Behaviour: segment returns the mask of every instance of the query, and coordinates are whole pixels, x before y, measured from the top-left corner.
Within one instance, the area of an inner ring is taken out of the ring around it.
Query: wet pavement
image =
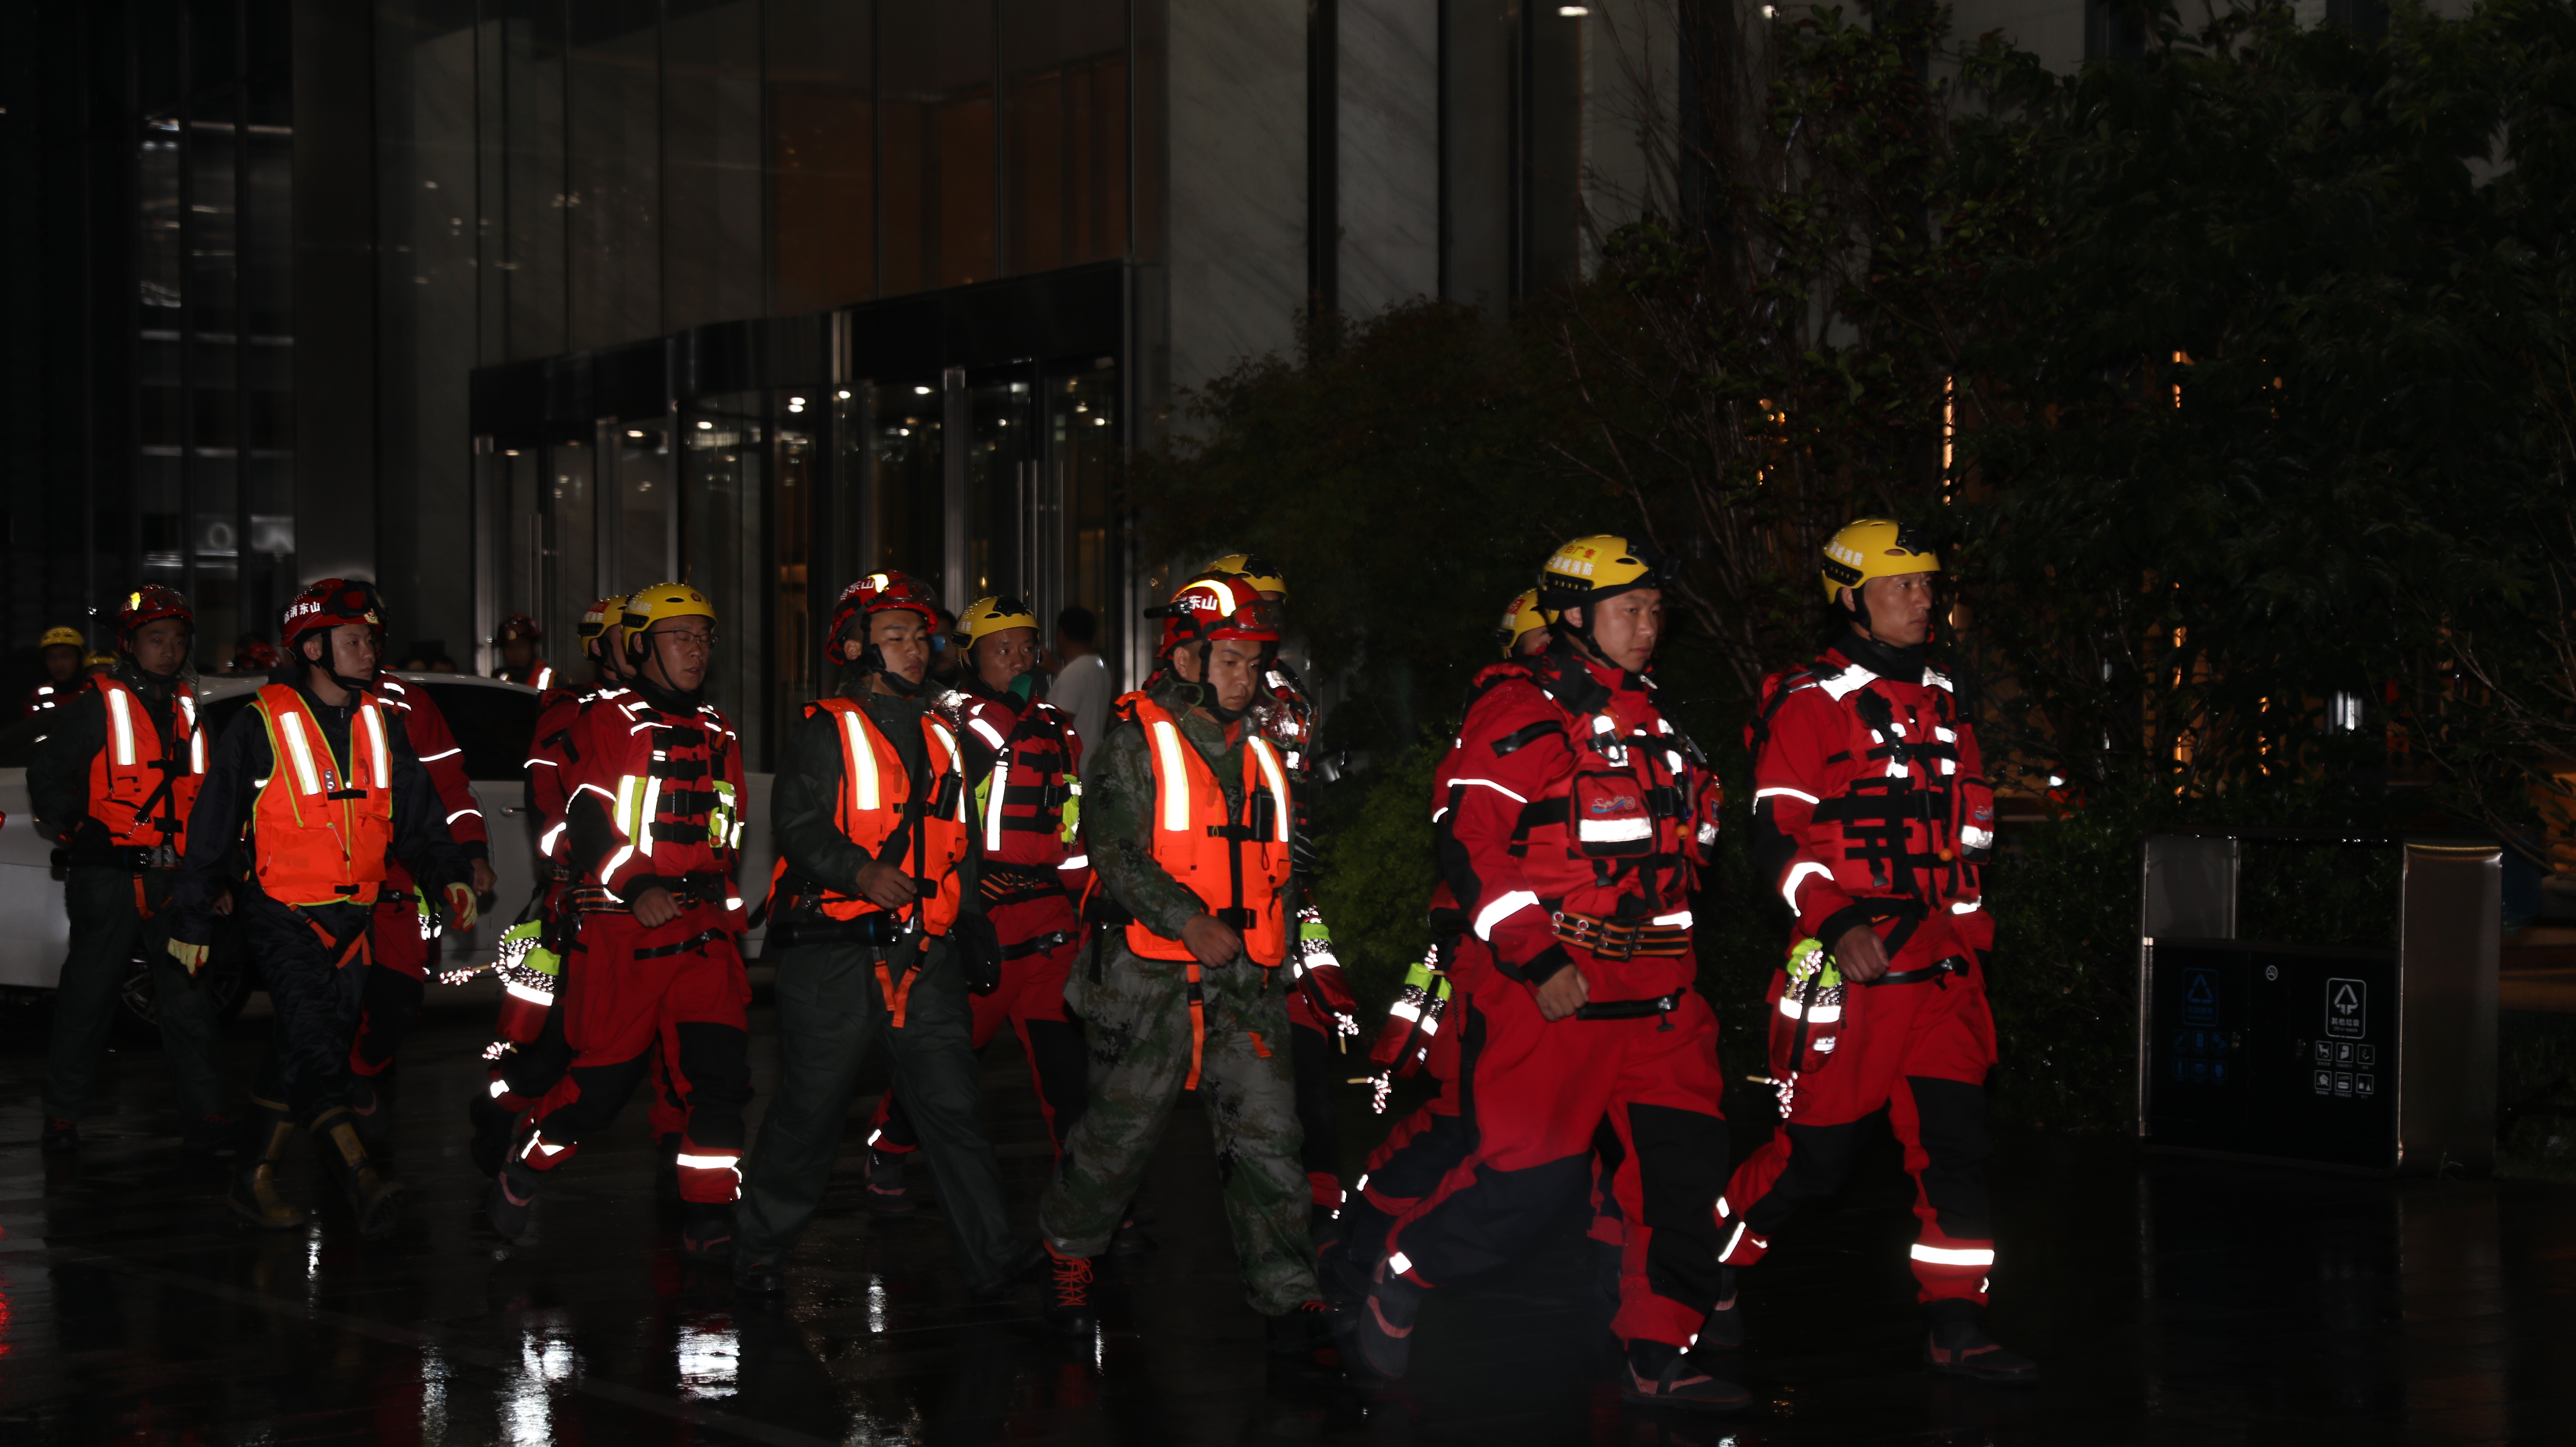
[[[2576,1186],[2507,1181],[2383,1182],[2138,1154],[2121,1142],[2005,1134],[1995,1174],[2000,1249],[1990,1329],[2043,1362],[2047,1382],[2023,1393],[1931,1380],[1921,1371],[1904,1247],[1913,1223],[1891,1149],[1832,1213],[1788,1235],[1744,1285],[1751,1345],[1736,1362],[1756,1405],[1739,1419],[1704,1422],[1622,1405],[1576,1230],[1517,1269],[1433,1295],[1418,1329],[1414,1377],[1394,1391],[1355,1391],[1324,1363],[1266,1360],[1218,1215],[1204,1120],[1185,1106],[1145,1188],[1157,1249],[1103,1265],[1103,1332],[1070,1344],[1036,1330],[1033,1298],[991,1308],[968,1303],[934,1212],[882,1223],[863,1210],[861,1101],[833,1192],[779,1305],[754,1305],[684,1264],[654,1200],[640,1107],[547,1188],[530,1242],[506,1247],[473,1221],[484,1183],[464,1157],[464,1112],[489,1011],[441,991],[405,1058],[398,1165],[416,1193],[401,1235],[370,1246],[332,1205],[300,1233],[237,1229],[219,1204],[220,1170],[180,1158],[156,1048],[121,1045],[110,1069],[122,1106],[89,1122],[77,1160],[37,1152],[41,1013],[0,1016],[0,1443],[1076,1442],[1663,1443],[2576,1443]],[[987,1055],[989,1116],[1020,1222],[1030,1222],[1050,1155],[1009,1036]],[[263,1027],[245,1018],[227,1031],[234,1080],[246,1079]],[[764,1004],[753,1017],[759,1086],[775,1079],[774,1023]],[[1379,1132],[1352,1088],[1346,1137],[1355,1151]],[[299,1158],[289,1190],[308,1201],[320,1181]]]

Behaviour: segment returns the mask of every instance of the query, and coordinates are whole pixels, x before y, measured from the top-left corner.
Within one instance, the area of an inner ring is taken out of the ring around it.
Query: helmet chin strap
[[[1872,627],[1869,613],[1858,588],[1846,588],[1850,600],[1840,604],[1853,628],[1870,642],[1880,647],[1891,649],[1928,647],[1933,640],[1936,630],[1927,624],[1925,638],[1913,645],[1898,645],[1881,638]]]
[[[377,674],[381,673],[381,666],[364,679],[354,678],[340,674],[331,665],[313,657],[309,654],[301,654],[308,668],[320,669],[328,676],[336,687],[351,693],[364,692],[374,686]],[[325,638],[322,649],[326,654],[330,651],[329,639]]]

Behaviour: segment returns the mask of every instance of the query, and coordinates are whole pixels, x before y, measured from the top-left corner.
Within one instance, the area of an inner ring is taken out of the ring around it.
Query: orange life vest
[[[1155,786],[1150,853],[1155,862],[1202,901],[1212,915],[1240,931],[1248,958],[1266,968],[1279,966],[1286,958],[1285,888],[1290,878],[1291,803],[1284,763],[1273,745],[1248,728],[1244,735],[1240,814],[1230,805],[1210,763],[1183,734],[1178,720],[1142,692],[1123,695],[1114,705],[1116,719],[1134,721],[1145,730]],[[1183,942],[1156,934],[1140,921],[1127,925],[1127,947],[1139,957],[1188,961],[1194,957]]]
[[[914,801],[910,776],[896,748],[856,700],[834,696],[807,705],[807,718],[819,709],[835,715],[843,751],[844,777],[836,812],[837,828],[874,856],[908,818],[915,822],[906,849],[905,871],[921,882],[936,881],[936,891],[920,904],[922,926],[930,936],[947,935],[959,913],[961,890],[958,866],[970,850],[971,826],[964,784],[963,755],[953,731],[928,710],[920,719],[932,772],[927,798]],[[882,909],[864,898],[824,888],[819,907],[831,920],[850,921]]]
[[[393,838],[392,756],[381,706],[371,694],[360,693],[353,715],[346,778],[302,695],[289,685],[271,684],[258,689],[256,700],[272,753],[272,769],[255,802],[252,820],[257,875],[262,891],[283,904],[302,905],[343,902],[373,905],[387,871],[387,857]]]
[[[106,744],[92,760],[87,813],[105,824],[118,847],[184,849],[184,828],[207,769],[206,744],[197,723],[194,694],[184,681],[174,684],[172,700],[175,728],[167,756],[161,734],[139,693],[111,675],[100,674],[90,680],[101,694],[106,726]]]

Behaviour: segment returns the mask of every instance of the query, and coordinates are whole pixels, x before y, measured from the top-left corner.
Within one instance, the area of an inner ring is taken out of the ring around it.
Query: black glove
[[[108,826],[99,818],[84,815],[63,837],[69,860],[74,863],[93,864],[113,862],[114,844]]]
[[[969,989],[975,994],[991,994],[1001,983],[1002,949],[997,932],[989,917],[979,913],[961,913],[951,931]]]

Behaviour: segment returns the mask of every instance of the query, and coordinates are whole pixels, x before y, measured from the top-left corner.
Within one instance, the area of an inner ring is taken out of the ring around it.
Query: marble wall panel
[[[1302,0],[1205,0],[1171,6],[1168,25],[1169,281],[1170,385],[1192,387],[1247,358],[1293,345],[1295,312],[1306,302],[1306,14]]]
[[[1360,316],[1439,289],[1439,0],[1340,0],[1338,16],[1338,113],[1339,305],[1346,315]]]

